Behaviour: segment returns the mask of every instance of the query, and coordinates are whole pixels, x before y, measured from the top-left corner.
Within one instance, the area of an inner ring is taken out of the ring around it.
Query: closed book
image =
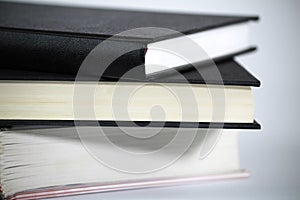
[[[76,74],[91,51],[96,47],[101,46],[101,50],[98,54],[100,60],[93,63],[95,69],[103,70],[103,76],[110,78],[119,78],[126,74],[128,78],[137,79],[143,79],[155,76],[170,69],[186,67],[188,63],[204,62],[208,59],[223,60],[255,49],[248,41],[249,30],[248,32],[249,21],[258,20],[257,16],[231,16],[215,15],[168,13],[82,8],[0,2],[0,55],[1,63],[8,69],[28,70],[46,72],[66,74]],[[165,43],[179,45],[176,49],[182,49],[186,48],[193,53],[199,55],[189,59],[189,62],[169,52],[159,50],[160,47],[164,47]],[[198,48],[188,48],[185,41],[181,46],[180,41],[186,36],[194,42]],[[101,60],[110,58],[112,60],[104,65]],[[94,70],[86,70],[89,75],[93,74]]]
[[[261,82],[234,60],[219,63],[215,66],[202,66],[197,69],[184,71],[173,75],[145,81],[133,81],[125,79],[118,81],[103,78],[98,82],[93,82],[88,76],[77,81],[76,76],[46,73],[0,69],[0,90],[1,94],[0,121],[0,126],[5,127],[29,125],[62,125],[66,126],[79,125],[124,126],[183,127],[249,129],[257,129],[261,127],[254,119],[254,100],[251,87],[258,87]],[[93,111],[95,115],[75,115],[76,108]],[[95,93],[86,94],[90,87],[96,87]],[[95,97],[92,101],[87,101],[82,98]],[[78,105],[74,105],[75,100],[81,100]],[[94,104],[94,108],[88,107]],[[160,109],[158,107],[162,108],[162,114]]]
[[[100,135],[96,127],[64,127],[55,127],[45,129],[39,128],[29,128],[23,127],[23,129],[11,129],[0,132],[0,167],[1,171],[0,178],[1,191],[5,199],[12,200],[43,199],[53,197],[60,197],[72,195],[80,195],[92,193],[144,188],[204,183],[210,181],[245,178],[249,176],[248,172],[240,168],[238,153],[238,132],[233,130],[223,130],[187,129],[179,133],[177,128],[131,128],[122,129],[115,127],[106,127],[104,131],[107,135]],[[82,132],[83,136],[78,135],[77,131]],[[133,134],[128,136],[125,132]],[[155,136],[149,138],[154,132]],[[107,143],[107,138],[111,143]]]

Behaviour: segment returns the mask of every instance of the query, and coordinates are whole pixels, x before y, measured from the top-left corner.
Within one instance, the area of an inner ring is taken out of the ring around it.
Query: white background
[[[242,131],[240,138],[240,149],[241,165],[252,172],[252,177],[246,180],[200,184],[186,186],[129,191],[85,195],[84,198],[97,199],[205,199],[300,199],[300,131],[298,126],[300,106],[298,104],[299,100],[300,66],[300,1],[284,0],[223,0],[195,1],[170,0],[164,1],[134,0],[112,0],[105,2],[93,0],[49,0],[41,2],[54,4],[81,5],[103,7],[129,8],[143,10],[161,10],[173,12],[186,12],[199,13],[203,12],[223,14],[257,14],[262,19],[251,27],[251,42],[258,45],[259,49],[257,53],[237,58],[237,60],[262,81],[262,87],[254,89],[256,105],[256,118],[262,125],[262,131]],[[63,198],[66,199],[82,199],[83,196]],[[30,0],[34,3],[39,1]]]

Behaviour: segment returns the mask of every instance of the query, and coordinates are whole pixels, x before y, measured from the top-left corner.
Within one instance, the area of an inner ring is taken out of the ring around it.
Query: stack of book
[[[254,120],[254,99],[252,95],[252,87],[260,87],[260,82],[233,58],[238,55],[254,51],[256,47],[249,44],[249,24],[259,18],[252,16],[232,16],[166,13],[66,7],[15,3],[0,3],[0,57],[1,61],[0,74],[0,179],[2,196],[7,199],[33,199],[128,189],[164,186],[222,179],[242,178],[249,176],[248,172],[239,168],[237,137],[237,129],[260,129],[260,125]]]

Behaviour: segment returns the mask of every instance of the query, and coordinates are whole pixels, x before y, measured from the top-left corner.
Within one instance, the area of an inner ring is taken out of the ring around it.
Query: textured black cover
[[[255,121],[252,123],[217,123],[199,122],[201,123],[193,122],[156,122],[140,121],[136,122],[128,121],[99,121],[95,123],[95,121],[90,121],[84,120],[80,121],[76,121],[76,123],[72,120],[0,120],[0,128],[5,128],[31,126],[47,126],[45,127],[54,126],[75,126],[73,125],[82,126],[95,126],[95,124],[101,126],[113,126],[136,127],[162,127],[179,128],[177,127],[186,128],[203,128],[226,129],[259,129],[261,128],[260,124]]]
[[[198,67],[198,71],[194,69],[190,68],[188,70],[180,71],[180,73],[174,73],[167,76],[154,79],[143,80],[145,81],[151,82],[170,83],[186,83],[188,82],[192,84],[222,84],[218,78],[215,74],[213,68],[210,66],[203,66]],[[224,85],[232,85],[253,86],[257,87],[260,86],[260,81],[257,79],[244,68],[239,64],[233,60],[229,60],[224,62],[216,63],[216,66],[223,80]],[[4,69],[0,67],[0,80],[22,80],[45,81],[74,81],[77,77],[74,75],[69,75],[39,72]],[[117,79],[111,79],[101,78],[100,81],[117,81]],[[205,81],[201,75],[206,76]],[[123,79],[119,81],[130,81]],[[90,80],[87,76],[85,80]]]
[[[185,34],[189,34],[219,27],[258,19],[255,17],[247,17],[204,15],[180,14],[145,12],[80,8],[28,4],[8,3],[0,3],[0,55],[1,63],[6,67],[11,69],[30,70],[57,73],[72,74],[76,74],[80,65],[89,52],[97,45],[104,40],[113,35],[126,30],[142,27],[162,27],[178,31]],[[168,34],[158,37],[154,37],[154,33],[150,32],[146,34],[130,34],[112,41],[112,48],[108,49],[108,54],[112,54],[119,55],[119,50],[128,48],[128,45],[134,46],[137,50],[122,56],[113,63],[104,74],[106,76],[115,76],[120,77],[130,69],[144,63],[145,52],[147,43],[177,36],[173,34]],[[132,76],[134,78],[143,78],[145,75],[144,67],[140,67]]]

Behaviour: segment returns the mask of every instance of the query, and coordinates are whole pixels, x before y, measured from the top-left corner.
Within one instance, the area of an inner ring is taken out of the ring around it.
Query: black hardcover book
[[[2,106],[0,117],[0,127],[33,126],[73,126],[74,124],[82,126],[92,126],[99,123],[102,126],[140,126],[163,127],[209,128],[250,129],[259,129],[260,125],[253,119],[254,103],[250,88],[260,86],[260,81],[258,80],[241,66],[233,60],[220,63],[217,63],[216,66],[223,80],[224,90],[227,95],[226,99],[228,108],[227,113],[228,118],[225,118],[224,123],[220,123],[216,121],[209,121],[209,118],[204,117],[197,120],[189,120],[182,121],[174,114],[164,122],[137,117],[130,121],[123,118],[111,118],[107,115],[101,115],[106,112],[105,110],[100,111],[98,122],[88,119],[83,120],[77,119],[75,124],[71,114],[68,118],[60,117],[70,115],[71,110],[65,110],[65,106],[69,107],[68,100],[70,95],[72,95],[71,89],[75,79],[75,75],[67,75],[37,72],[0,69],[0,92],[3,94],[1,98]],[[179,89],[188,90],[192,89],[199,94],[202,100],[197,103],[200,110],[210,107],[202,101],[207,98],[205,94],[205,84],[216,84],[216,87],[222,84],[214,72],[212,66],[202,66],[195,70],[191,70],[181,71],[180,73],[156,79],[151,79],[144,82],[144,84],[151,83],[145,96],[141,96],[142,101],[150,103],[155,99],[166,100],[169,94],[163,92],[157,92],[162,89],[157,85],[156,89],[151,89],[152,85],[159,83],[165,84],[175,92]],[[127,86],[134,85],[143,85],[138,82],[134,82],[122,79],[119,87],[123,87],[123,81]],[[111,79],[100,78],[100,82],[107,87],[111,84],[116,83]],[[110,97],[110,88],[105,94]],[[89,81],[88,77],[85,80],[79,81]],[[111,112],[109,107],[107,112]],[[122,109],[117,112],[123,112]],[[205,79],[201,76],[205,75]],[[173,109],[176,109],[176,105]],[[99,94],[94,95],[99,96]]]
[[[248,28],[248,21],[258,19],[254,16],[226,16],[191,14],[144,12],[117,10],[81,8],[13,3],[1,3],[0,4],[0,57],[3,68],[75,75],[82,63],[89,53],[99,44],[106,40],[106,46],[100,53],[103,58],[117,57],[108,66],[101,66],[103,62],[94,63],[95,69],[102,70],[105,78],[119,78],[132,69],[135,69],[126,77],[134,79],[142,79],[159,74],[169,68],[177,68],[188,65],[173,55],[160,52],[154,49],[166,41],[176,44],[177,39],[184,37],[180,33],[187,35],[206,51],[208,57],[200,56],[191,62],[204,62],[209,57],[215,60],[222,60],[253,50],[252,46],[247,42]],[[132,31],[116,36],[114,34],[142,27],[155,27],[169,29],[174,31],[166,31],[151,28],[146,31]],[[238,37],[239,41],[234,40]]]

